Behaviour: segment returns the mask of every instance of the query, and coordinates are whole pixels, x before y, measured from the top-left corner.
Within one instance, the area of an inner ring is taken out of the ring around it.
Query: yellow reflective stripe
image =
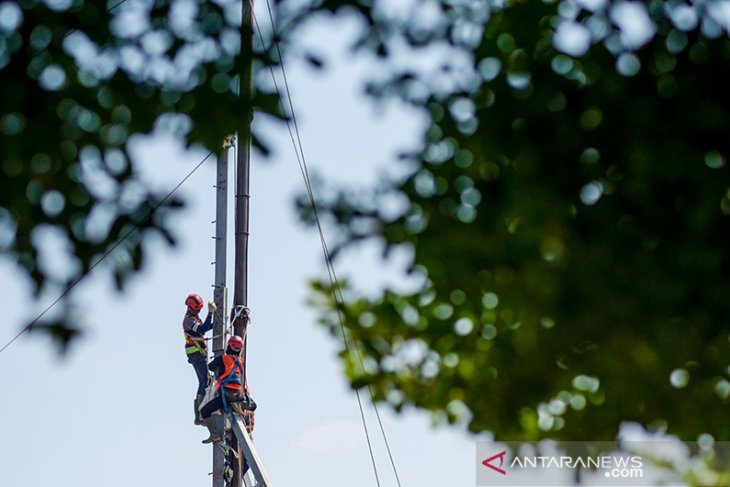
[[[195,353],[200,353],[203,355],[207,355],[207,351],[198,346],[194,346],[192,347],[188,347],[185,349],[187,354],[189,355]]]
[[[206,349],[201,346],[195,339],[193,339],[187,335],[186,334],[186,339],[189,339],[194,342],[193,343],[193,344],[186,347],[186,354],[190,354],[198,352],[204,355],[208,355]]]

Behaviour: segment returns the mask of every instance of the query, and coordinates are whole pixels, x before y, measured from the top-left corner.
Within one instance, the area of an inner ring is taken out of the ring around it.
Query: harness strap
[[[190,355],[197,352],[203,355],[207,356],[207,350],[205,347],[205,337],[198,337],[190,335],[188,332],[184,332],[186,342],[193,342],[185,347],[186,354]]]
[[[183,321],[183,332],[186,346],[185,350],[187,355],[198,353],[207,357],[207,349],[204,336],[197,336],[190,333],[185,327],[185,323],[189,318],[194,319],[196,323],[192,330],[196,330],[203,322],[197,317],[187,313]]]
[[[234,377],[236,368],[238,368],[241,376],[242,376],[243,370],[241,365],[240,360],[233,359],[235,360],[234,365],[227,377],[220,381],[220,391],[224,412],[228,413],[229,409],[228,402],[226,398],[225,389],[226,385],[233,382],[240,383],[240,380],[235,380]],[[239,401],[230,401],[233,402],[241,402]]]

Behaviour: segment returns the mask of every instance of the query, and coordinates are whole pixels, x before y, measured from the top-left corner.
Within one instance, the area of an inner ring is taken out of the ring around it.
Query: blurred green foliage
[[[381,55],[384,68],[368,89],[375,98],[395,98],[421,109],[429,121],[418,150],[402,156],[409,175],[373,188],[345,188],[321,202],[322,212],[339,228],[336,252],[369,238],[384,244],[386,254],[397,247],[412,250],[411,274],[422,282],[411,294],[387,290],[373,298],[343,283],[344,306],[338,306],[328,283],[315,284],[323,322],[339,335],[338,310],[344,314],[348,336],[358,344],[364,359],[342,353],[353,387],[371,386],[377,398],[399,409],[414,405],[451,421],[465,420],[471,432],[493,431],[499,439],[613,439],[622,421],[636,421],[655,431],[668,431],[690,440],[705,432],[724,440],[730,439],[725,413],[730,395],[730,167],[730,44],[726,22],[710,2],[508,2],[502,7],[458,0],[413,2],[411,11],[390,13],[387,2],[326,1],[318,8],[363,19],[363,32],[358,48]],[[424,69],[392,61],[391,57],[416,59],[435,46],[449,53]],[[406,200],[396,215],[386,199]],[[299,205],[305,219],[312,219],[303,199]]]
[[[360,191],[344,189],[321,206],[341,231],[336,251],[365,239],[379,239],[387,251],[405,246],[414,253],[411,270],[423,285],[409,294],[389,290],[368,299],[351,288],[344,289],[347,332],[363,352],[364,360],[342,354],[354,388],[370,385],[377,397],[399,409],[410,405],[431,410],[451,421],[466,420],[472,431],[492,430],[501,439],[567,438],[612,439],[621,421],[635,421],[691,439],[704,432],[728,440],[730,431],[723,414],[730,395],[729,258],[730,175],[727,163],[730,128],[730,43],[720,2],[511,1],[503,5],[468,0],[396,2],[361,0],[324,0],[310,4],[286,0],[276,6],[284,43],[295,44],[305,24],[325,13],[362,20],[355,50],[377,54],[384,69],[374,71],[367,90],[374,98],[395,98],[418,108],[430,121],[417,151],[402,155],[409,176]],[[69,286],[133,226],[140,229],[112,263],[119,286],[144,263],[143,239],[155,233],[175,242],[164,216],[182,203],[173,200],[149,217],[162,196],[141,181],[129,154],[129,137],[162,128],[214,150],[253,110],[280,116],[277,98],[263,89],[235,96],[240,4],[223,1],[136,1],[102,4],[80,0],[6,0],[0,4],[0,177],[0,252],[14,258],[42,291],[45,286]],[[60,235],[74,261],[73,271],[60,277],[41,265],[44,235],[50,229]],[[326,283],[318,283],[324,322],[337,334],[337,306]],[[42,327],[66,344],[76,334],[66,319]],[[265,49],[258,45],[254,61],[260,67],[273,62]],[[405,202],[396,213],[384,202],[395,195]],[[94,223],[96,212],[107,216],[107,226]],[[322,64],[315,53],[302,53],[314,65]]]
[[[129,142],[135,136],[157,131],[176,134],[188,144],[198,144],[215,151],[255,110],[279,116],[277,96],[260,89],[237,96],[240,42],[241,4],[233,1],[169,1],[111,0],[105,3],[79,0],[11,0],[0,2],[0,181],[0,252],[12,258],[34,281],[36,295],[46,289],[66,289],[93,266],[120,239],[136,228],[135,232],[116,249],[107,266],[121,289],[128,277],[144,266],[145,252],[141,242],[155,233],[173,245],[174,237],[165,217],[183,204],[174,197],[158,208],[166,191],[153,190],[141,177],[130,155]],[[64,347],[77,334],[68,309],[52,323],[41,324],[36,329],[48,331]],[[48,234],[69,261],[70,272],[60,272],[47,262],[52,257]],[[259,67],[273,62],[259,43],[253,60]],[[260,149],[267,150],[254,133],[254,144]]]

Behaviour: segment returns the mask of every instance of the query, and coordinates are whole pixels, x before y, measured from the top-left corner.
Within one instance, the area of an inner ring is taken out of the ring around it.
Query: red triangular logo
[[[506,471],[501,468],[504,463],[504,458],[506,454],[506,451],[503,451],[483,461],[482,464],[487,467],[490,468],[503,475],[506,475]],[[498,457],[499,461],[499,466],[494,466],[491,462],[495,461]]]

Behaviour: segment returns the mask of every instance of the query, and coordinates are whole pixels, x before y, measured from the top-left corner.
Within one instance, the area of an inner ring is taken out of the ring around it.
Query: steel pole
[[[238,306],[248,306],[248,251],[249,229],[250,179],[250,153],[252,106],[251,100],[252,92],[253,22],[252,2],[245,0],[242,2],[241,45],[240,54],[238,58],[238,68],[240,75],[240,95],[244,109],[241,126],[239,127],[237,145],[237,172],[235,206],[235,270],[234,293],[234,308]],[[232,487],[243,487],[241,464],[240,460],[233,463],[234,471]],[[247,318],[237,320],[234,324],[234,333],[242,337],[246,336]],[[233,446],[237,450],[240,458],[242,457],[240,446],[235,440]],[[246,355],[244,347],[244,360]]]
[[[231,141],[229,137],[217,157],[216,196],[216,227],[214,301],[218,309],[213,320],[213,337],[212,347],[215,357],[223,355],[225,347],[225,333],[227,312],[226,307],[227,231],[228,197],[228,158]],[[224,487],[224,478],[223,474],[225,463],[225,457],[220,448],[213,447],[213,476],[212,483],[213,487]]]

